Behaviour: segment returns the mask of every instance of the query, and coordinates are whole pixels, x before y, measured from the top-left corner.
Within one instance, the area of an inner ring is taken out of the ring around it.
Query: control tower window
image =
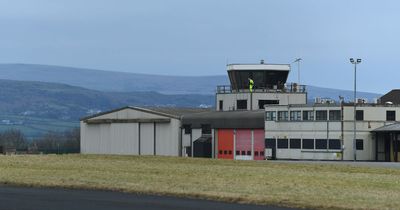
[[[237,100],[237,109],[240,110],[244,110],[242,109],[246,110],[247,108],[247,100]]]

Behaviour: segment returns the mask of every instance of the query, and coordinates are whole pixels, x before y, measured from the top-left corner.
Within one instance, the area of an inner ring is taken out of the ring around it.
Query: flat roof
[[[264,110],[259,110],[255,111],[213,111],[198,113],[188,114],[183,116],[182,121],[182,125],[191,125],[192,128],[201,128],[201,124],[210,124],[212,128],[244,128],[248,129],[255,128],[264,128]]]
[[[290,71],[290,64],[229,64],[227,65],[227,69],[228,71],[235,70],[263,70],[282,71]]]
[[[394,123],[392,124],[383,126],[375,129],[370,132],[400,132],[400,123]]]

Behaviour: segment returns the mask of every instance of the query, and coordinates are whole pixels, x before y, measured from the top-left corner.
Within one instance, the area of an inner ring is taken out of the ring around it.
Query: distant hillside
[[[25,81],[36,81],[60,83],[92,89],[96,90],[122,92],[154,91],[167,94],[213,94],[215,90],[216,84],[229,84],[226,76],[169,76],[153,75],[129,73],[97,70],[78,68],[56,66],[27,64],[0,64],[0,79],[5,79]],[[167,68],[164,72],[168,73]]]
[[[210,106],[214,104],[214,96],[210,95],[166,95],[155,92],[104,92],[67,85],[62,84],[38,82],[5,80],[0,80],[0,112],[3,114],[9,114],[31,116],[56,119],[76,120],[83,116],[98,112],[129,105],[144,106],[166,106],[189,107]]]
[[[229,84],[228,76],[200,76],[196,77],[178,76],[170,76],[139,74],[118,72],[77,68],[44,65],[24,64],[0,64],[0,79],[6,79],[28,81],[38,81],[60,83],[101,91],[128,92],[132,92],[151,91],[166,94],[199,94],[214,95],[216,86],[219,85]],[[337,100],[339,96],[343,96],[348,100],[353,98],[353,91],[325,88],[311,86],[307,86],[308,95],[308,99],[311,100],[316,97],[327,97]],[[358,97],[363,98],[371,99],[380,97],[380,94],[372,93],[358,92]],[[167,104],[171,101],[162,101],[160,96],[159,104]],[[168,69],[164,71],[168,74]]]

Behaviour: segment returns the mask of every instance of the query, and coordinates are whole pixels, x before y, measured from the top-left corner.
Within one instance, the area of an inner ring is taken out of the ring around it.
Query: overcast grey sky
[[[59,65],[141,73],[172,75],[226,75],[225,63],[252,63],[263,59],[271,63],[290,63],[297,57],[303,58],[301,69],[303,83],[325,87],[353,89],[353,68],[349,63],[348,58],[353,56],[362,58],[358,73],[358,86],[360,90],[382,93],[394,88],[400,88],[400,74],[397,67],[400,47],[400,1],[334,0],[330,1],[310,0],[196,0],[145,0],[141,1],[129,0],[0,0],[0,63],[30,63]],[[297,68],[293,65],[290,80],[296,80]]]

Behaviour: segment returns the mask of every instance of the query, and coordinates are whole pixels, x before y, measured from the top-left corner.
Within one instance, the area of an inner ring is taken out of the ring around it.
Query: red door
[[[251,155],[252,150],[251,135],[252,137],[251,130],[249,129],[237,129],[236,132],[236,159],[247,160],[251,160],[252,158],[252,153]]]
[[[221,159],[233,159],[233,140],[234,136],[233,129],[218,129],[218,158]]]
[[[265,146],[264,137],[265,133],[264,129],[255,129],[254,132],[254,160],[264,160],[264,156]]]

